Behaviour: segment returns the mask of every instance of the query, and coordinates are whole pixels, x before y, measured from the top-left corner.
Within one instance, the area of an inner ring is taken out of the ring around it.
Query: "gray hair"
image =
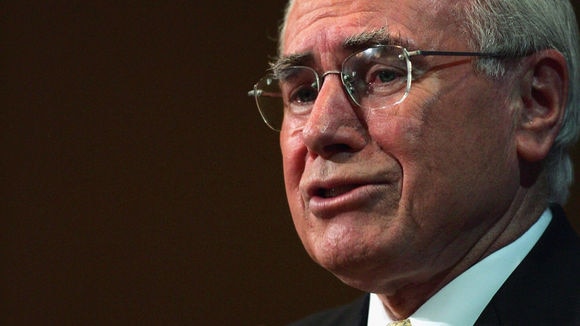
[[[523,55],[545,49],[555,49],[562,53],[566,59],[569,72],[569,92],[562,127],[547,157],[543,162],[547,186],[547,201],[564,205],[569,195],[569,190],[574,178],[574,171],[569,151],[578,138],[580,130],[580,93],[579,89],[580,85],[580,38],[574,10],[569,0],[472,0],[455,2],[458,16],[465,18],[465,31],[475,50],[483,52],[501,53],[515,55]],[[503,76],[507,69],[506,63],[500,60],[480,59],[477,67],[489,76],[498,78]],[[290,0],[286,6],[284,22],[280,27],[279,49],[281,50],[286,20],[295,0]]]
[[[573,8],[569,0],[473,0],[458,7],[459,13],[465,17],[466,31],[473,42],[472,46],[482,52],[497,52],[515,55],[523,55],[545,49],[555,49],[562,53],[566,59],[569,72],[569,92],[562,127],[544,162],[548,201],[552,203],[564,204],[569,196],[569,188],[573,182],[574,172],[569,150],[576,141],[580,131],[580,94],[577,90],[580,85],[580,44],[578,27]],[[494,77],[500,77],[507,71],[503,60],[479,60],[478,67],[485,73]]]

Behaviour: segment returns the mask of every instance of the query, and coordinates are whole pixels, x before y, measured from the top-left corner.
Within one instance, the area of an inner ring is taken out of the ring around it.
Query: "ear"
[[[521,107],[517,121],[516,142],[518,153],[521,159],[530,162],[538,162],[546,157],[560,129],[567,101],[569,76],[565,58],[561,53],[555,50],[549,49],[535,53],[525,59],[523,78],[519,81],[520,91],[519,96]]]

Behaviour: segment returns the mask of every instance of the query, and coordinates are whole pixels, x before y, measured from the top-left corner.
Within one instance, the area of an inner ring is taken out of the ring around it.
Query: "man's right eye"
[[[295,105],[312,105],[316,99],[318,94],[318,90],[314,87],[310,85],[304,85],[299,87],[289,96],[289,100],[290,104]]]

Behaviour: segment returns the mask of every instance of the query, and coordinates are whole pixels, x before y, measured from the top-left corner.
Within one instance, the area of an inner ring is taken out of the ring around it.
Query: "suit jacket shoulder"
[[[370,296],[368,294],[360,298],[350,304],[317,313],[298,321],[288,325],[289,326],[367,326],[367,317],[368,313]]]
[[[568,223],[561,207],[555,206],[551,208],[553,215],[552,221],[542,236],[527,256],[506,281],[481,314],[475,325],[580,325],[580,239]]]

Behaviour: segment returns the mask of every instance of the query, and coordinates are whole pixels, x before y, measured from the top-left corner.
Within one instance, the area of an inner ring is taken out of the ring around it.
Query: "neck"
[[[390,317],[397,320],[407,318],[413,313],[433,295],[451,281],[484,258],[514,241],[529,229],[538,219],[546,208],[547,204],[541,192],[536,190],[540,187],[534,187],[527,189],[521,189],[508,209],[484,234],[475,244],[455,265],[432,277],[426,282],[419,284],[411,284],[401,288],[391,294],[378,294]]]

